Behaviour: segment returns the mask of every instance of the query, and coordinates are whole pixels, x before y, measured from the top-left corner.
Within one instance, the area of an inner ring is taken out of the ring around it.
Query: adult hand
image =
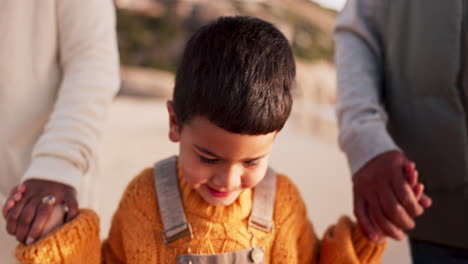
[[[354,213],[364,232],[371,239],[375,241],[379,240],[383,234],[398,240],[404,239],[404,234],[403,230],[408,230],[414,228],[415,224],[413,218],[422,214],[429,198],[425,195],[421,196],[421,205],[413,190],[414,177],[408,180],[405,171],[411,163],[400,151],[391,151],[379,155],[370,161],[353,176]]]
[[[17,202],[21,200],[22,197],[24,192],[25,192],[26,188],[24,184],[21,184],[21,185],[14,187],[10,192],[9,198],[8,199],[3,206],[2,213],[6,221],[7,218],[7,214],[14,206]]]
[[[6,215],[7,227],[7,232],[12,235],[16,236],[17,240],[25,244],[31,244],[39,238],[45,226],[53,211],[54,205],[59,204],[67,205],[68,210],[65,221],[67,222],[75,217],[78,213],[78,204],[75,189],[71,186],[51,181],[35,179],[24,181],[26,191],[23,194],[21,199],[15,203],[14,207],[10,209]],[[42,202],[45,196],[53,196],[56,200],[51,203]],[[11,197],[10,200],[15,197]]]
[[[414,196],[415,194],[416,199],[423,208],[428,208],[433,205],[432,204],[432,199],[425,194],[424,191],[424,186],[423,184],[418,182],[418,172],[415,168],[415,164],[412,162],[408,163],[406,163],[404,167],[404,172],[407,179],[409,183],[413,190]]]

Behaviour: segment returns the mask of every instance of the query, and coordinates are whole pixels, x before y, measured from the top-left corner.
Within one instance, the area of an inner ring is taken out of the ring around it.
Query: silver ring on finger
[[[52,206],[56,204],[56,199],[55,197],[51,195],[47,195],[42,198],[42,202],[43,204],[47,204]]]
[[[63,207],[63,211],[66,213],[70,212],[69,211],[69,209],[68,205],[64,204],[61,206]]]

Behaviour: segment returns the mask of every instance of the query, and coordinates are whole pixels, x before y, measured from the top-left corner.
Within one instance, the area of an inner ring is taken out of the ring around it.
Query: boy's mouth
[[[206,186],[206,187],[210,194],[214,197],[219,198],[223,198],[229,196],[232,192],[233,191],[224,192],[217,190],[207,185]]]

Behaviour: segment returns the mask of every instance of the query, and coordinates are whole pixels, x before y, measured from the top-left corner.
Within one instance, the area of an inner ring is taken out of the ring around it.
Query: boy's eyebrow
[[[193,144],[193,148],[194,147],[199,151],[216,158],[219,159],[220,159],[222,158],[218,155],[202,147],[198,146],[195,144]]]
[[[270,153],[265,153],[267,154],[263,154],[257,157],[256,157],[249,159],[249,160],[253,161],[261,159],[268,155]]]
[[[195,144],[193,144],[193,147],[197,149],[199,151],[216,158],[218,159],[222,159],[222,157],[202,147],[198,146]],[[269,154],[270,153],[265,153],[267,154],[263,154],[257,157],[247,159],[252,161],[257,160],[263,158]]]

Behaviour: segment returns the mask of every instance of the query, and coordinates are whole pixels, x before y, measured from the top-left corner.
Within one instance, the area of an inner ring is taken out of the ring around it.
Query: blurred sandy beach
[[[132,178],[144,168],[151,166],[156,161],[177,153],[177,145],[170,142],[167,137],[168,129],[168,123],[165,105],[165,99],[160,98],[146,99],[122,96],[116,98],[111,110],[108,124],[103,140],[103,147],[101,163],[101,170],[95,190],[96,196],[93,200],[101,218],[102,236],[106,238],[112,216],[125,187]],[[333,131],[329,131],[329,135],[318,135],[304,129],[303,118],[297,111],[298,104],[291,117],[275,143],[271,159],[271,164],[277,171],[287,173],[294,181],[300,190],[307,205],[309,216],[313,223],[318,236],[322,236],[327,226],[335,222],[341,214],[352,215],[352,193],[350,176],[344,156],[339,150],[333,135]],[[410,263],[407,246],[407,242],[399,242],[389,241],[383,263],[396,263],[403,264]]]

